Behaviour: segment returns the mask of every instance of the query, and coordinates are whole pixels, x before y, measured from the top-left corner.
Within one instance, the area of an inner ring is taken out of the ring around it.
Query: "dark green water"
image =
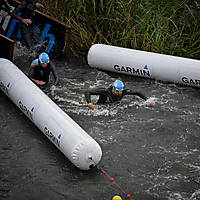
[[[103,154],[100,164],[104,169],[126,192],[131,194],[134,200],[196,200],[200,198],[200,93],[198,89],[157,82],[153,80],[143,79],[115,74],[109,74],[91,68],[86,64],[82,64],[81,60],[73,60],[68,64],[62,61],[55,61],[60,80],[58,88],[54,95],[48,94],[63,110],[100,144]],[[24,115],[1,91],[0,94],[0,199],[18,200],[48,200],[52,199],[57,200],[111,200],[114,195],[118,194],[124,196],[114,184],[96,168],[89,171],[81,171],[73,166],[67,159]],[[156,104],[154,108],[147,107],[144,101],[136,97],[126,96],[118,105],[97,105],[93,111],[88,109],[84,97],[84,90],[90,87],[109,86],[116,77],[122,79],[128,88],[142,91],[147,96],[155,100]],[[18,56],[14,61],[22,71],[27,71],[32,58]]]

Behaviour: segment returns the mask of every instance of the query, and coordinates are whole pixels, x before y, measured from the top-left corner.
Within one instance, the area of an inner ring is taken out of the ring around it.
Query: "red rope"
[[[120,185],[115,182],[114,178],[113,178],[105,172],[105,170],[100,166],[96,164],[92,158],[93,157],[89,157],[90,160],[92,160],[100,171],[109,178],[110,182],[113,182],[121,191],[121,192],[125,194],[126,196],[125,200],[129,199],[132,200],[133,200],[131,197],[131,195],[125,192],[126,191],[122,189]]]
[[[124,191],[126,190],[123,190],[121,186],[113,179],[115,178],[113,178],[105,172],[105,170],[100,166],[98,166],[98,169],[105,175],[109,178],[110,182],[114,183],[120,190],[120,191],[126,195],[126,199],[125,200],[129,199],[132,200],[134,200],[130,197],[132,196]]]

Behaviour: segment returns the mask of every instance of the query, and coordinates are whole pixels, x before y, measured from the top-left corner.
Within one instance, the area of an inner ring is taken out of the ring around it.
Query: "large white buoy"
[[[87,170],[94,166],[101,161],[102,151],[98,143],[90,136],[60,108],[44,93],[30,80],[29,80],[25,74],[16,67],[13,63],[6,59],[0,58],[0,88],[21,110],[48,138],[74,165],[82,170]]]
[[[88,64],[92,67],[97,68],[102,70],[125,74],[154,79],[159,80],[166,82],[173,82],[196,87],[200,87],[200,60],[184,58],[182,57],[172,56],[160,54],[131,49],[101,44],[94,44],[89,50],[87,60],[88,58]]]

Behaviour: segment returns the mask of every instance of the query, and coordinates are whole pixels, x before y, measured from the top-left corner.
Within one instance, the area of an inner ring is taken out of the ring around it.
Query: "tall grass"
[[[99,43],[109,44],[124,47],[149,51],[192,58],[200,58],[200,5],[199,1],[191,0],[161,0],[163,1],[149,0],[144,1],[138,0],[57,0],[40,0],[40,2],[44,4],[46,9],[41,10],[45,13],[56,18],[72,27],[72,45],[71,47],[74,52],[77,50],[83,51],[87,51],[92,44]]]

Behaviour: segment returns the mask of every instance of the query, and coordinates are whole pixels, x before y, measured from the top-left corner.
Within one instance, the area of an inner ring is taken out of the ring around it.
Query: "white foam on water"
[[[189,199],[190,200],[199,200],[200,198],[200,189],[197,190],[193,193]]]

